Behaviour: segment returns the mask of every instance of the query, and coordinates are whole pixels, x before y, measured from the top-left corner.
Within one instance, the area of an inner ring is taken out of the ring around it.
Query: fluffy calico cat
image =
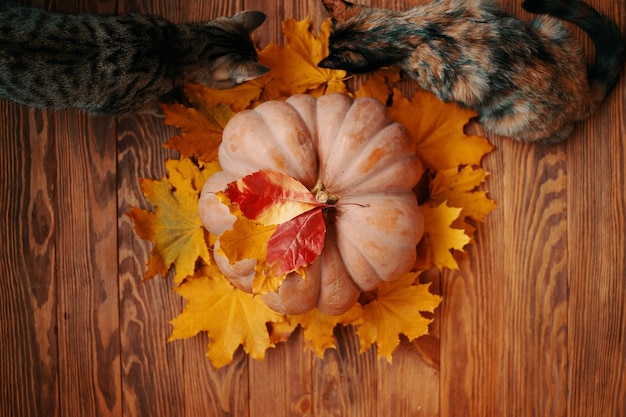
[[[319,63],[320,67],[346,70],[357,73],[368,72],[384,66],[398,64],[424,89],[430,91],[444,101],[452,101],[478,112],[478,120],[486,130],[523,141],[540,141],[546,143],[557,143],[567,138],[576,122],[590,115],[608,95],[617,82],[625,60],[624,42],[616,25],[581,1],[555,0],[528,0],[523,3],[525,10],[553,16],[539,16],[527,24],[507,15],[487,0],[440,0],[428,5],[416,6],[405,11],[394,11],[357,5],[341,0],[322,0],[325,8],[333,18],[328,57]],[[588,68],[582,48],[567,27],[554,17],[573,22],[588,33],[595,45],[595,63]]]
[[[263,13],[251,11],[239,13],[231,17],[221,17],[208,22],[176,25],[160,17],[132,14],[116,16],[75,15],[51,13],[38,9],[0,4],[0,97],[33,107],[58,109],[63,108],[78,108],[96,114],[110,115],[158,110],[158,101],[173,101],[182,97],[182,84],[186,81],[221,89],[231,87],[264,74],[269,69],[256,63],[257,55],[249,34],[266,20]]]

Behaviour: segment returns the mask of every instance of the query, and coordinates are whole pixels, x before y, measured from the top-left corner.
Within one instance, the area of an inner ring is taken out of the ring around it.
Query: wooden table
[[[175,156],[160,146],[176,132],[154,117],[91,117],[75,111],[38,111],[0,100],[0,416],[170,416],[472,416],[626,416],[626,122],[626,82],[622,79],[607,104],[581,126],[566,144],[550,148],[491,138],[497,148],[483,161],[490,174],[486,187],[499,206],[478,229],[477,242],[461,260],[461,270],[434,277],[443,298],[433,336],[399,347],[392,365],[377,360],[373,349],[361,355],[352,330],[338,329],[340,348],[320,359],[304,350],[301,334],[268,353],[265,361],[250,360],[239,350],[232,364],[215,372],[205,357],[206,336],[166,344],[171,328],[167,322],[180,313],[184,302],[172,290],[172,278],[140,283],[151,246],[137,238],[127,215],[130,206],[148,207],[139,189],[138,177],[159,178],[164,174],[164,159]],[[77,0],[28,2],[55,10],[111,13],[133,11],[158,14],[179,22],[231,14],[244,8],[266,12],[268,20],[256,33],[257,44],[282,43],[281,20],[309,16],[316,27],[327,15],[318,0]],[[626,27],[626,6],[623,0],[595,0],[591,3]],[[504,8],[527,20],[519,1],[499,0]],[[413,1],[372,0],[376,6],[405,8]],[[590,41],[576,30],[590,50]]]

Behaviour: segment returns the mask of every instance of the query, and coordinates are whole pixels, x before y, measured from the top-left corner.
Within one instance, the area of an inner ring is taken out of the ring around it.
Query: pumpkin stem
[[[310,191],[314,194],[317,201],[323,204],[331,206],[335,204],[339,201],[339,196],[331,193],[327,190],[321,180],[318,180],[314,188]]]

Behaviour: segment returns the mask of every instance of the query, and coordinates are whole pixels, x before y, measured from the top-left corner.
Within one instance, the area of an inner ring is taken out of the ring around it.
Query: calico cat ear
[[[345,20],[347,18],[346,13],[355,5],[351,3],[344,0],[322,0],[323,5],[332,18],[339,21]]]
[[[360,63],[362,60],[358,59],[359,57],[352,55],[351,58],[355,61],[353,62],[347,57],[343,55],[339,54],[335,54],[331,53],[331,54],[318,63],[318,67],[322,68],[338,70],[344,70],[358,73],[363,71],[359,71],[357,67],[356,63]]]
[[[264,13],[257,11],[245,11],[235,14],[231,19],[242,26],[250,33],[256,29],[266,20],[266,16]]]

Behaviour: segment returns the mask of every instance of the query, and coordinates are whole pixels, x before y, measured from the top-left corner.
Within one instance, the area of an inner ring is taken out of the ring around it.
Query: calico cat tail
[[[590,37],[595,47],[595,57],[593,65],[589,68],[588,75],[589,83],[600,101],[605,100],[618,81],[626,60],[626,46],[618,28],[613,22],[582,1],[562,0],[527,0],[522,3],[522,7],[529,12],[540,14],[547,14],[570,22],[582,28]]]

